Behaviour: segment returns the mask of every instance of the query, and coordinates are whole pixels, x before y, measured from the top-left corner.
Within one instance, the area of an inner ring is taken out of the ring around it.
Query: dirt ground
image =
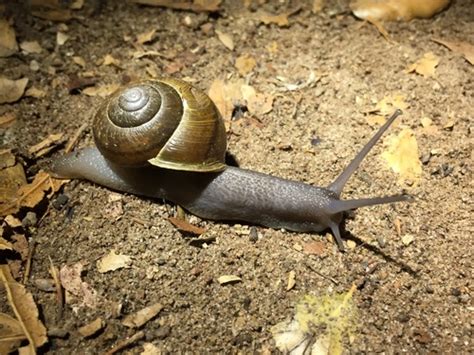
[[[348,353],[472,353],[473,306],[472,301],[472,169],[474,86],[473,67],[461,56],[432,41],[436,38],[474,42],[474,1],[457,0],[444,12],[430,19],[384,24],[392,40],[388,42],[375,28],[351,16],[345,1],[329,2],[320,14],[311,13],[311,1],[273,1],[244,8],[239,1],[225,1],[218,13],[198,13],[115,2],[88,1],[65,25],[31,16],[28,7],[8,2],[6,11],[13,16],[17,40],[37,40],[44,50],[39,54],[20,54],[0,60],[1,75],[14,79],[29,77],[30,84],[48,90],[44,98],[25,97],[16,103],[0,106],[0,114],[13,110],[18,117],[14,125],[1,131],[3,147],[13,148],[22,160],[29,178],[63,152],[61,148],[43,159],[33,159],[27,149],[53,133],[63,132],[68,139],[90,118],[104,98],[82,94],[70,81],[90,71],[97,85],[122,84],[137,78],[148,78],[154,73],[192,80],[195,86],[207,91],[215,79],[233,80],[241,76],[234,65],[238,56],[249,53],[256,61],[256,67],[244,79],[259,92],[273,94],[273,111],[253,118],[248,112],[234,122],[227,146],[242,167],[326,187],[334,179],[377,128],[366,120],[375,103],[388,95],[403,94],[408,107],[387,137],[407,126],[414,131],[423,165],[420,182],[406,185],[380,159],[384,145],[380,142],[345,188],[343,198],[388,195],[404,190],[416,197],[416,202],[363,208],[346,221],[344,240],[353,241],[345,254],[338,251],[329,232],[318,235],[192,219],[193,223],[206,228],[207,243],[199,242],[179,232],[166,218],[175,213],[175,205],[115,192],[85,181],[71,181],[45,205],[34,209],[41,221],[27,233],[36,246],[28,288],[33,294],[50,335],[48,344],[42,351],[53,354],[79,353],[100,354],[138,331],[122,325],[123,317],[158,301],[164,308],[140,329],[144,335],[124,351],[140,354],[146,341],[164,352],[230,353],[277,352],[270,328],[294,315],[295,304],[305,295],[326,295],[347,292],[354,283],[358,287],[353,296],[358,315],[354,338],[343,340]],[[88,307],[79,300],[69,302],[59,316],[55,294],[37,289],[34,279],[49,279],[49,257],[59,268],[80,262],[85,266],[81,279],[97,292],[95,305]],[[112,250],[131,257],[131,267],[100,274],[96,262]],[[434,78],[406,72],[407,67],[431,51],[440,59]],[[257,10],[277,14],[295,10],[287,26],[265,25],[256,19]],[[155,37],[143,47],[160,55],[133,58],[135,35],[156,29]],[[98,334],[85,339],[77,329],[99,317],[107,324]],[[314,84],[292,91],[285,91],[279,76],[291,83],[305,83],[312,72],[316,73]],[[215,29],[231,36],[236,47],[230,51],[216,36]],[[89,125],[79,139],[78,148],[94,144]],[[242,281],[223,285],[217,281],[221,275],[238,275]],[[439,128],[428,134],[420,122],[426,116]],[[99,60],[110,53],[121,65],[100,65]],[[322,250],[309,254],[304,245],[318,240]],[[70,36],[62,46],[56,45],[58,29]],[[294,271],[296,284],[287,291],[288,276]],[[84,67],[71,59],[78,56],[84,59]],[[31,70],[32,59],[39,63],[39,70]],[[410,243],[402,240],[407,234],[414,238]],[[55,201],[68,197],[65,206]]]

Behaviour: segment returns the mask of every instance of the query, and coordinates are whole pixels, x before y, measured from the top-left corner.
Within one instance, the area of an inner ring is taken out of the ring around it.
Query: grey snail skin
[[[388,128],[401,113],[398,109],[375,134],[334,182],[327,187],[318,187],[257,172],[225,165],[225,155],[227,147],[225,127],[216,107],[205,93],[178,79],[163,78],[131,84],[117,91],[102,104],[93,120],[93,131],[96,147],[90,147],[60,157],[53,162],[51,168],[56,177],[85,179],[118,191],[154,198],[165,199],[181,206],[191,213],[204,219],[246,222],[252,224],[298,232],[320,232],[330,228],[340,250],[344,250],[339,226],[345,211],[367,206],[412,200],[410,196],[403,195],[347,200],[341,200],[340,196],[347,181],[356,170],[364,158]]]

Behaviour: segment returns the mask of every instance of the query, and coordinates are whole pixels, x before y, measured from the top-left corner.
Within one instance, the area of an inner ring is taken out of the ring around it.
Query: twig
[[[139,340],[145,337],[145,335],[144,331],[139,331],[127,339],[120,341],[113,346],[110,350],[105,353],[105,355],[112,355]]]
[[[89,124],[85,123],[78,128],[73,136],[68,143],[65,149],[65,153],[69,153],[72,150],[82,134]]]
[[[35,249],[35,242],[32,238],[29,244],[29,250],[28,254],[25,268],[25,272],[23,276],[22,284],[26,284],[27,280],[28,281],[31,269],[32,257],[34,253]]]

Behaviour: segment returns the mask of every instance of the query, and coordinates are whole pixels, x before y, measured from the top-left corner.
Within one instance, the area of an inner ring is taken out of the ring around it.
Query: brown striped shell
[[[202,91],[181,80],[175,79],[160,79],[133,83],[118,90],[100,107],[94,118],[93,127],[94,138],[98,148],[105,157],[113,163],[129,166],[139,166],[148,163],[156,166],[170,169],[203,172],[221,171],[225,169],[226,136],[224,123],[216,107],[209,97]]]

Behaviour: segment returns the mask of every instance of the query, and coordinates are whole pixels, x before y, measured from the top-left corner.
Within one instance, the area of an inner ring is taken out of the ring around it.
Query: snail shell
[[[100,107],[94,118],[93,127],[94,138],[97,146],[106,159],[116,164],[128,166],[139,166],[148,163],[160,167],[169,169],[202,172],[221,171],[225,169],[226,135],[224,123],[215,105],[205,93],[178,79],[162,79],[137,82],[118,90]]]

